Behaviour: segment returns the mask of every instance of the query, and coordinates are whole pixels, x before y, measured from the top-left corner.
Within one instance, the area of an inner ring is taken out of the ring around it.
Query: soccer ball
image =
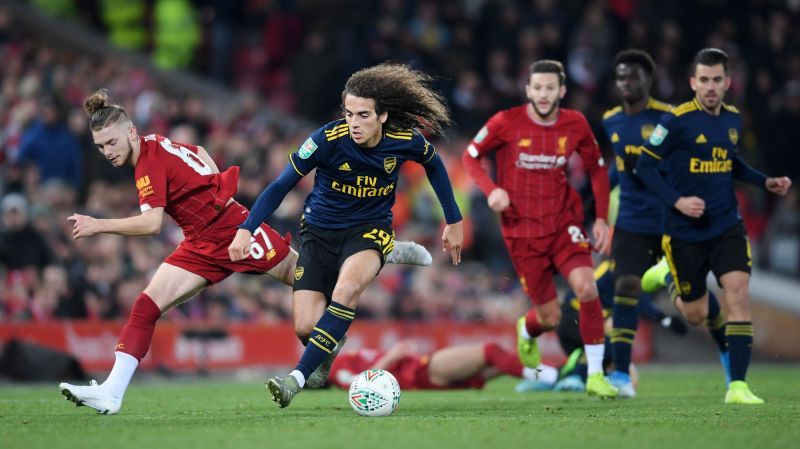
[[[356,376],[350,386],[349,393],[349,402],[354,411],[362,416],[379,417],[390,416],[396,409],[400,401],[401,391],[398,382],[392,374],[387,371],[379,369],[369,369]]]

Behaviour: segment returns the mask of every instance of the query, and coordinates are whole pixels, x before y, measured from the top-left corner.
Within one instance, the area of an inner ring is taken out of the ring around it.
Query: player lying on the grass
[[[386,351],[371,349],[365,349],[343,352],[334,360],[329,379],[330,384],[343,388],[348,388],[356,375],[367,369],[376,368],[391,372],[395,376],[402,390],[421,389],[456,389],[483,388],[486,382],[502,375],[508,375],[525,379],[535,380],[538,374],[536,369],[524,367],[515,352],[508,351],[495,343],[479,343],[449,346],[435,351],[429,354],[422,354],[416,351],[412,340],[401,340]]]
[[[577,323],[579,302],[575,298],[574,292],[568,291],[562,303],[562,319],[557,331],[559,342],[568,359],[567,363],[559,370],[558,382],[547,383],[541,378],[535,382],[523,381],[517,386],[518,391],[540,390],[554,388],[558,390],[583,391],[587,375],[586,358],[583,352]],[[642,317],[655,322],[678,335],[685,335],[688,330],[686,323],[677,315],[668,315],[654,304],[652,294],[666,284],[656,285],[650,280],[652,274],[645,276],[649,283],[643,282],[642,293],[638,300],[638,312]],[[606,318],[606,346],[610,346],[611,312],[614,305],[615,283],[610,261],[602,261],[595,271],[596,282]],[[719,310],[719,304],[715,295],[710,291],[710,316],[716,317],[708,322],[710,334],[720,350],[724,351],[724,336],[719,323],[724,322]],[[609,374],[615,369],[610,351],[607,351],[603,361],[604,371]],[[721,357],[727,385],[729,374],[725,358]],[[632,371],[631,388],[635,389],[637,382],[633,379],[634,375]],[[661,264],[656,264],[647,273],[657,269]]]
[[[104,384],[93,382],[88,386],[77,386],[62,382],[59,387],[66,398],[80,405],[85,405],[105,414],[113,414],[119,411],[127,387],[139,363],[145,356],[149,348],[157,319],[167,310],[189,299],[205,287],[221,281],[233,273],[265,274],[288,285],[294,282],[297,253],[288,246],[288,239],[280,236],[266,224],[259,223],[252,236],[250,254],[235,262],[230,261],[227,249],[239,226],[248,216],[248,210],[232,198],[237,189],[239,167],[231,167],[221,173],[204,148],[196,145],[172,142],[165,137],[153,134],[140,136],[126,111],[120,106],[108,103],[107,90],[100,90],[85,100],[85,109],[88,116],[94,142],[99,150],[115,168],[127,164],[134,165],[141,215],[119,219],[101,219],[75,213],[67,219],[74,222],[73,237],[77,239],[104,233],[124,235],[155,235],[159,233],[165,212],[182,228],[185,238],[178,247],[158,268],[147,286],[134,302],[128,322],[124,327],[115,350],[115,364]],[[411,242],[396,242],[394,257],[386,257],[396,263],[430,264],[430,256],[424,248]]]

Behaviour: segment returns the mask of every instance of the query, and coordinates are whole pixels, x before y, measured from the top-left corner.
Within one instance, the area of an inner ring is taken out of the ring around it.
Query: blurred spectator
[[[31,267],[41,270],[52,261],[52,257],[44,237],[29,224],[29,207],[28,202],[22,194],[12,193],[5,196],[0,203],[0,211],[2,215],[2,230],[0,230],[0,261],[5,269],[9,271],[25,269]]]
[[[147,0],[99,0],[101,11],[101,16],[108,31],[108,40],[116,46],[124,49],[137,50],[143,49],[147,43],[148,35],[146,20]]]
[[[329,44],[329,38],[320,30],[312,30],[306,35],[304,48],[296,54],[291,63],[291,81],[292,89],[295,99],[296,111],[305,117],[321,122],[328,122],[331,118],[331,112],[335,110],[341,101],[336,91],[331,89],[339,80],[339,71],[336,63],[334,51]]]
[[[70,130],[66,120],[67,107],[61,98],[53,94],[45,94],[39,100],[39,115],[22,134],[16,162],[23,164],[31,163],[37,170],[41,181],[45,182],[52,179],[58,179],[76,188],[80,185],[82,161],[83,156],[77,140]]]
[[[155,0],[153,16],[154,26],[154,62],[160,67],[166,69],[176,69],[188,67],[193,61],[200,42],[200,29],[198,13],[190,0]]]
[[[764,240],[764,246],[766,258],[766,265],[773,270],[791,276],[797,277],[800,273],[800,195],[796,188],[790,191],[775,211],[768,225]]]
[[[783,93],[783,104],[778,112],[766,120],[767,124],[765,131],[765,144],[760,148],[762,152],[767,171],[772,175],[789,176],[793,181],[800,182],[800,151],[797,151],[797,147],[800,142],[800,78],[786,83]]]
[[[445,159],[458,156],[492,112],[521,100],[529,62],[543,58],[560,59],[569,65],[568,92],[563,105],[583,110],[595,130],[603,111],[615,105],[609,62],[614,52],[631,46],[648,50],[656,58],[654,97],[677,104],[692,98],[687,75],[688,59],[703,45],[719,45],[730,52],[734,85],[727,100],[742,110],[745,124],[741,149],[744,157],[755,158],[765,171],[800,181],[800,125],[800,29],[793,3],[749,0],[721,17],[714,16],[718,0],[559,2],[555,0],[455,0],[450,2],[386,0],[360,3],[286,0],[233,2],[222,0],[99,0],[79,2],[81,17],[102,17],[107,38],[120,48],[156,52],[167,64],[187,65],[239,89],[240,101],[232,111],[222,111],[214,100],[196,95],[180,96],[145,70],[113,55],[92,59],[60,43],[50,44],[21,26],[0,6],[0,182],[2,225],[0,232],[0,320],[66,317],[115,320],[126,313],[130,297],[181,237],[179,229],[167,220],[159,237],[141,239],[107,236],[74,242],[65,217],[84,209],[105,217],[131,216],[138,210],[130,168],[114,171],[93,145],[81,104],[86,95],[106,86],[142,128],[180,141],[203,142],[219,167],[242,166],[237,199],[247,206],[286,165],[286,155],[305,140],[312,129],[295,117],[324,121],[339,115],[341,81],[358,68],[386,60],[407,62],[439,76],[436,82],[453,110],[456,124],[448,141],[433,142]],[[447,165],[463,212],[472,224],[462,266],[454,270],[442,261],[434,195],[419,170],[403,170],[395,210],[398,238],[412,238],[429,246],[435,265],[425,269],[389,266],[364,295],[364,313],[375,318],[400,318],[510,321],[528,305],[502,249],[496,219],[482,199],[470,198],[471,184],[460,182],[460,166]],[[290,290],[267,280],[233,276],[165,318],[175,320],[221,318],[269,324],[291,316]],[[749,225],[767,232],[751,234],[760,266],[800,277],[798,193],[779,200],[754,189],[738,194]],[[303,202],[314,178],[307,177],[269,220],[277,230],[296,233]],[[35,169],[27,170],[15,161],[24,161]],[[585,185],[585,179],[573,177],[575,185]],[[59,126],[45,126],[46,116]],[[178,23],[189,24],[174,35]],[[62,103],[46,92],[58,92]]]

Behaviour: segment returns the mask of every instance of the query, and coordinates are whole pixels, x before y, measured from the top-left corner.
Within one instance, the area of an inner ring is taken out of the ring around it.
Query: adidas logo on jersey
[[[341,171],[351,171],[351,167],[350,167],[348,162],[346,162],[344,163],[337,168]]]
[[[696,138],[695,143],[701,144],[703,143],[707,143],[707,141],[706,137],[702,134],[701,134]]]

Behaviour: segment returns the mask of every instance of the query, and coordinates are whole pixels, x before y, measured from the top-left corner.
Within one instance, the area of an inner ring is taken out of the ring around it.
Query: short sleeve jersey
[[[314,186],[304,205],[304,219],[310,224],[325,229],[342,229],[358,224],[371,223],[391,226],[393,216],[391,210],[394,203],[400,167],[404,162],[413,161],[424,165],[432,159],[437,151],[417,130],[385,131],[379,143],[373,148],[360,148],[350,136],[348,126],[342,118],[317,129],[289,158],[292,165],[299,175],[304,176],[316,168]]]
[[[155,208],[164,207],[167,214],[182,228],[185,238],[192,239],[203,235],[218,217],[230,198],[236,193],[238,178],[238,167],[232,167],[222,173],[217,173],[198,156],[198,146],[172,142],[168,138],[158,135],[152,134],[140,138],[140,152],[135,168],[135,176],[140,208],[142,212]]]

